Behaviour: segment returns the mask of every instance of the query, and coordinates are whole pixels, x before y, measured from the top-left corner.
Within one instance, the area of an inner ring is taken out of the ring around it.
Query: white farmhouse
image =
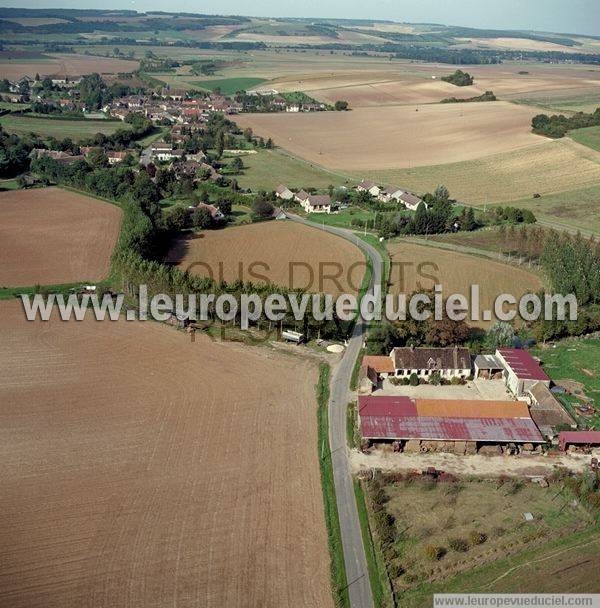
[[[330,199],[329,195],[309,195],[305,200],[302,205],[307,213],[331,213],[332,209],[331,199]]]
[[[381,190],[379,186],[373,182],[368,180],[363,180],[357,185],[356,189],[360,192],[362,191],[367,192],[373,196],[378,197]]]
[[[286,185],[280,184],[276,189],[275,193],[277,197],[283,200],[289,201],[294,199],[294,194]]]

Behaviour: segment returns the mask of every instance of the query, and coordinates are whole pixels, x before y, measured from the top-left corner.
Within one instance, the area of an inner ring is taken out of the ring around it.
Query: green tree
[[[347,101],[341,100],[337,100],[334,105],[334,109],[337,111],[346,111],[349,109],[349,105]]]
[[[206,229],[211,227],[213,222],[211,213],[209,209],[205,206],[200,206],[195,209],[193,213],[192,220],[194,227],[202,229]]]
[[[244,168],[244,164],[242,158],[238,156],[236,156],[233,160],[230,165],[230,169],[236,174],[238,174],[242,172]]]
[[[86,157],[88,164],[94,168],[100,168],[108,166],[108,159],[103,149],[101,148],[92,148]]]

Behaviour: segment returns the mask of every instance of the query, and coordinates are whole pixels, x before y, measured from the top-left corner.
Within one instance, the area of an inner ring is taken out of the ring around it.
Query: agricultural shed
[[[559,446],[562,451],[566,450],[569,445],[584,446],[600,446],[600,431],[563,431],[559,433]]]
[[[553,428],[562,425],[568,425],[576,429],[577,423],[556,398],[546,384],[542,382],[537,382],[528,392],[531,401],[530,412],[532,418],[545,436],[552,438],[554,434]]]
[[[542,369],[538,361],[534,359],[528,351],[521,349],[500,349],[496,351],[496,356],[504,366],[504,377],[506,384],[513,394],[518,397],[526,394],[529,389],[538,382],[542,382],[549,387],[550,383],[550,379]]]
[[[461,441],[501,443],[543,443],[543,438],[529,415],[527,405],[517,402],[460,402],[453,400],[424,400],[414,399],[404,396],[359,396],[359,417],[362,436],[368,439],[394,441],[406,440]]]
[[[485,355],[477,355],[474,360],[474,378],[492,378],[495,374],[500,373],[505,369],[499,359],[493,355],[489,354]]]

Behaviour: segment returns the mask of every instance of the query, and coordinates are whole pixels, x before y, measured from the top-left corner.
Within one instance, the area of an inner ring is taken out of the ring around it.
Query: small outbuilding
[[[584,448],[600,447],[600,431],[564,431],[559,433],[559,447],[562,451],[566,451],[569,446],[576,446]]]

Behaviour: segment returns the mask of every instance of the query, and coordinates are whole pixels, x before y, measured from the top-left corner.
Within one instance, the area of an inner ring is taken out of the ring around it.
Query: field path
[[[329,408],[329,439],[341,533],[351,608],[370,608],[374,606],[358,514],[349,458],[349,450],[346,439],[346,408],[350,399],[349,390],[352,372],[363,343],[368,327],[360,319],[356,324],[343,356],[332,375]],[[382,280],[383,261],[380,254],[375,248],[358,238],[350,230],[323,225],[323,230],[351,241],[361,248],[370,259],[373,270],[371,281],[367,293],[372,295],[376,286],[380,287]],[[291,219],[314,227],[313,223],[290,214]]]

